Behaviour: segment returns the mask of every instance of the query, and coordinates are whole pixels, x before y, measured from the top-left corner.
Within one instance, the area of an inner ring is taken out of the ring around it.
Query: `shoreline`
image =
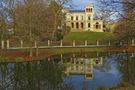
[[[135,47],[103,47],[87,48],[88,47],[82,48],[77,48],[73,47],[71,48],[55,48],[43,49],[39,49],[37,53],[35,48],[34,50],[33,48],[33,57],[29,57],[29,49],[25,49],[13,50],[7,49],[9,50],[2,50],[0,51],[0,55],[3,59],[6,58],[5,62],[20,62],[31,61],[35,61],[42,60],[49,57],[53,55],[65,54],[72,53],[83,52],[81,53],[86,52],[135,52]],[[0,60],[0,62],[4,62],[4,60]],[[37,55],[38,53],[38,57]]]

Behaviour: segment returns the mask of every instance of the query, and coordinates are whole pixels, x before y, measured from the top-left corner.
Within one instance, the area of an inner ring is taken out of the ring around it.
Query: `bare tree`
[[[10,13],[11,9],[15,6],[14,5],[15,0],[1,0],[0,3],[0,41],[4,39],[5,39],[7,38],[3,36],[7,36],[8,32],[7,33],[8,27],[8,23],[10,22],[11,12]]]
[[[55,35],[58,29],[58,27],[62,27],[63,23],[62,20],[64,20],[65,16],[64,12],[63,14],[62,11],[63,7],[71,1],[72,0],[1,0],[0,7],[2,7],[0,12],[0,36],[1,40],[6,36],[8,36],[3,34],[8,34],[8,33],[4,31],[8,31],[9,26],[13,29],[14,33],[11,38],[22,39],[28,41],[30,48],[30,56],[32,56],[32,44],[35,39],[43,41],[50,39],[51,40],[55,40]]]
[[[43,20],[42,20],[44,17],[43,13],[45,13],[46,7],[45,9],[45,5],[43,1],[44,0],[37,0],[39,1],[35,0],[37,1],[33,0],[24,0],[22,4],[22,1],[17,3],[17,5],[15,9],[15,15],[16,19],[15,19],[17,24],[16,27],[16,35],[20,36],[18,37],[22,36],[21,37],[26,39],[24,40],[28,39],[30,48],[30,57],[34,56],[32,54],[32,44],[34,39],[36,39],[35,34],[38,34],[36,33],[39,29],[39,32],[42,32],[42,30],[44,27],[42,25],[43,21],[42,23]]]
[[[14,5],[15,0],[0,0],[0,44],[2,40],[6,40],[9,39],[10,35],[9,32],[9,28],[11,20],[10,19],[11,15],[11,11],[10,13],[11,9],[15,6]],[[0,50],[0,56],[2,56],[3,52],[3,50]]]
[[[14,10],[15,14],[14,13],[15,24],[14,24],[16,27],[15,31],[15,35],[19,37],[17,38],[25,38],[25,40],[29,40],[30,46],[30,52],[32,52],[32,43],[34,39],[37,39],[42,41],[50,39],[53,40],[58,29],[57,28],[57,27],[62,25],[62,19],[64,18],[64,14],[62,13],[63,5],[65,5],[69,0],[36,0],[25,0],[21,1],[18,1]],[[30,53],[30,56],[32,56],[32,53]]]
[[[116,16],[112,18],[118,19],[115,21],[117,21],[115,31],[116,32],[118,33],[118,38],[117,40],[125,42],[126,40],[126,42],[130,40],[131,42],[131,39],[135,38],[135,32],[134,34],[135,30],[135,11],[134,13],[135,9],[135,1],[133,0],[100,0],[101,6],[103,10],[108,12],[113,15],[114,15]]]
[[[70,0],[50,0],[51,7],[50,5],[50,7],[52,12],[54,16],[54,21],[53,26],[54,24],[53,28],[52,37],[51,35],[51,40],[53,40],[56,32],[58,29],[58,27],[62,27],[62,23],[59,21],[62,20],[63,16],[62,18],[63,13],[62,10],[64,6],[65,5],[69,3],[70,2],[72,1]]]

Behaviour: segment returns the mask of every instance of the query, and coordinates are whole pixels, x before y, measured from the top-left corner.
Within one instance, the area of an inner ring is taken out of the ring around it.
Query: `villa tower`
[[[66,26],[70,27],[70,31],[72,32],[87,31],[99,32],[103,32],[103,21],[101,20],[94,20],[94,14],[93,5],[87,5],[84,10],[67,10],[66,13]]]

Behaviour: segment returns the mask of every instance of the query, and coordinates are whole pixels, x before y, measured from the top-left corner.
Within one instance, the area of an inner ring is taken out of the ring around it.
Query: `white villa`
[[[87,5],[84,10],[66,10],[66,26],[70,27],[70,31],[72,32],[85,31],[102,32],[103,32],[103,21],[101,20],[94,20],[93,18],[94,14],[93,9],[93,5]]]

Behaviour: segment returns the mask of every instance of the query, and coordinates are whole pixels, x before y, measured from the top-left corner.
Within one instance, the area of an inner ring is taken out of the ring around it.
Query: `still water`
[[[134,53],[99,53],[95,52],[97,53],[76,53],[64,54],[53,56],[50,57],[43,60],[35,61],[31,62],[15,63],[0,63],[0,90],[100,90],[104,88],[114,88],[119,86],[123,86],[123,82],[129,83],[127,84],[130,85],[135,85],[135,69],[134,71],[135,65],[135,61]]]

